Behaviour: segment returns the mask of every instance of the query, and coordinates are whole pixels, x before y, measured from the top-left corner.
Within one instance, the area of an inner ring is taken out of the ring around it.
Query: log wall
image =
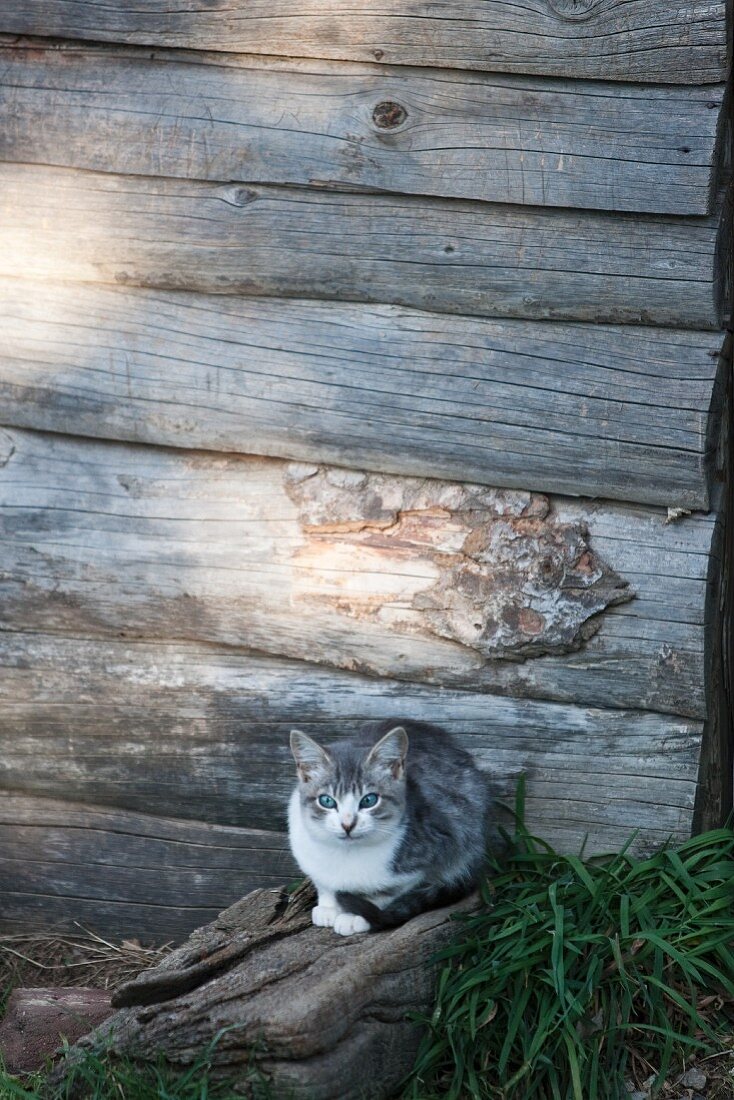
[[[284,834],[284,808],[292,778],[286,734],[294,723],[323,738],[347,736],[362,720],[398,715],[443,723],[476,755],[505,802],[525,774],[530,825],[564,850],[604,851],[634,837],[638,852],[720,822],[731,807],[730,577],[733,547],[730,476],[732,231],[728,5],[721,0],[532,0],[521,10],[505,0],[399,1],[387,15],[373,0],[238,0],[226,7],[144,0],[132,7],[63,0],[9,0],[0,16],[0,667],[0,929],[86,924],[106,933],[180,938],[251,887],[275,885],[294,875]]]

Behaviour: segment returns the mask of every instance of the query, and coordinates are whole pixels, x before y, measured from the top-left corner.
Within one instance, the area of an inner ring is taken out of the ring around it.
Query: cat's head
[[[408,746],[408,736],[403,726],[396,726],[367,750],[347,742],[325,748],[301,731],[292,729],[290,737],[291,748],[297,767],[299,791],[305,826],[314,837],[354,843],[374,843],[386,840],[400,825],[405,809],[405,769]]]

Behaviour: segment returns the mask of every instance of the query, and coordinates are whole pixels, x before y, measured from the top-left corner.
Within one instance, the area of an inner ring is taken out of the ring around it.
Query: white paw
[[[313,925],[321,927],[333,927],[339,914],[337,909],[321,905],[318,905],[312,909],[312,921]]]
[[[341,913],[336,916],[333,926],[335,932],[344,936],[348,936],[359,933],[370,932],[370,924],[363,917],[346,913]]]

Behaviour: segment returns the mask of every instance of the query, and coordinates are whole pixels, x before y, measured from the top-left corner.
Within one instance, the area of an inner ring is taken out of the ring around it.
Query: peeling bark
[[[581,523],[562,523],[553,514],[547,497],[535,493],[497,490],[477,485],[386,475],[292,463],[285,471],[285,488],[297,509],[306,542],[296,559],[309,577],[328,560],[339,560],[346,549],[369,570],[369,561],[404,559],[413,585],[405,585],[402,605],[390,599],[383,586],[363,584],[359,592],[330,588],[323,583],[302,586],[300,595],[356,618],[386,620],[388,602],[392,626],[450,639],[488,658],[521,658],[574,651],[597,631],[603,610],[633,598],[629,584],[610,569],[589,546],[587,528]]]

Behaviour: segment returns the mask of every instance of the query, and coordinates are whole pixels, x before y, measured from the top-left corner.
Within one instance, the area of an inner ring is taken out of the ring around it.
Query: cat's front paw
[[[336,933],[344,936],[348,936],[359,933],[369,932],[371,927],[367,920],[360,916],[347,913],[339,913],[333,923],[333,928]]]
[[[312,921],[313,925],[321,927],[333,927],[339,914],[337,909],[321,905],[317,905],[312,910]]]

